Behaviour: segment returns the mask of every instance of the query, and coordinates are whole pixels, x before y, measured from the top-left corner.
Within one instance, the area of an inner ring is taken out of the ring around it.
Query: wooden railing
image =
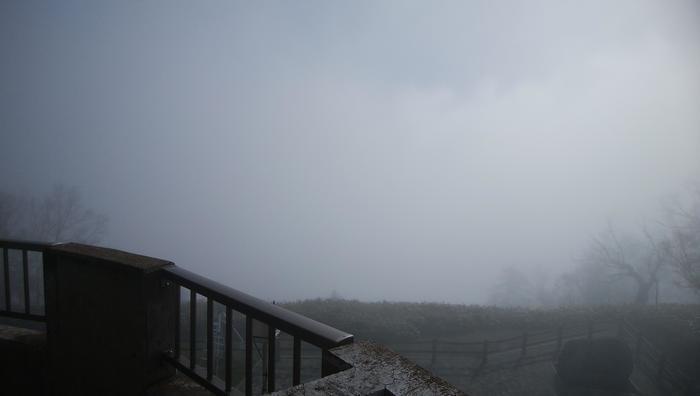
[[[693,395],[697,380],[687,374],[671,361],[667,358],[666,354],[662,352],[651,343],[647,338],[643,336],[639,330],[627,320],[623,320],[620,324],[619,331],[619,337],[627,342],[633,350],[636,368],[662,391],[667,392],[675,392],[675,394]]]
[[[2,260],[2,266],[0,271],[2,292],[0,292],[0,298],[2,302],[0,306],[0,316],[18,319],[45,322],[45,296],[43,250],[53,245],[47,243],[20,241],[0,240],[0,249]]]
[[[165,354],[165,359],[179,370],[215,394],[227,395],[232,393],[234,383],[233,352],[233,314],[245,315],[244,336],[245,340],[244,355],[244,371],[242,375],[245,384],[244,393],[251,396],[254,392],[253,385],[254,355],[261,352],[254,347],[254,333],[263,327],[262,338],[266,340],[266,347],[261,354],[263,358],[265,379],[261,392],[271,392],[275,390],[275,368],[280,352],[276,348],[278,330],[293,337],[292,366],[292,385],[301,384],[301,367],[302,341],[321,348],[321,377],[337,372],[341,368],[334,366],[333,356],[327,351],[332,348],[353,342],[353,336],[349,334],[226,286],[176,266],[163,269],[164,281],[167,287],[177,287],[177,317],[175,321],[175,349]],[[214,305],[222,305],[225,313],[224,330],[224,379],[215,376],[214,361]],[[197,347],[201,329],[197,322],[198,311],[202,309],[206,310],[206,345],[205,350],[206,360],[199,359]],[[181,295],[189,296],[187,305],[188,319],[183,318]],[[205,298],[206,304],[198,304],[199,296]],[[206,361],[202,367],[199,361]]]
[[[525,332],[511,337],[479,341],[460,341],[435,339],[417,342],[397,343],[391,344],[392,348],[401,354],[405,354],[431,368],[436,374],[447,376],[468,374],[474,376],[502,370],[554,361],[567,340],[579,338],[595,338],[603,336],[620,338],[629,346],[633,354],[636,369],[646,380],[650,384],[666,394],[693,395],[697,394],[697,381],[676,365],[648,340],[627,319],[616,322],[600,322],[569,326],[560,326],[545,330]],[[437,363],[444,357],[451,361],[460,356],[464,358],[464,365],[457,369],[442,366]]]
[[[279,388],[275,383],[276,364],[282,355],[293,362],[287,369],[290,377],[284,387],[300,384],[302,380],[302,359],[308,372],[309,363],[320,370],[312,375],[305,375],[304,381],[319,378],[335,373],[348,367],[330,353],[329,349],[354,342],[353,336],[349,334],[170,264],[165,266],[155,266],[162,287],[175,287],[174,300],[166,299],[168,306],[162,310],[174,313],[173,330],[168,330],[169,325],[153,324],[157,328],[163,328],[175,336],[172,349],[163,352],[163,360],[216,395],[267,393]],[[44,276],[44,268],[56,268],[56,261],[49,258],[64,247],[72,245],[6,240],[0,240],[0,317],[41,322],[49,324],[62,318],[46,314],[47,296],[55,298],[58,290],[49,280],[56,276]],[[77,244],[78,248],[90,250],[89,259],[114,261],[122,265],[123,252]],[[214,320],[215,307],[220,309],[217,318],[217,335],[223,339],[216,348],[223,357],[215,369]],[[280,345],[280,331],[289,337],[290,345]],[[241,326],[234,327],[234,314],[244,322]],[[265,378],[253,377],[255,370],[261,370]],[[241,341],[234,347],[234,331]],[[142,260],[142,256],[132,256],[127,261]],[[309,345],[315,347],[316,354],[306,350]],[[258,348],[258,341],[264,340],[264,348]],[[53,337],[50,342],[63,342],[59,338]],[[83,251],[78,251],[78,258],[83,258]],[[51,264],[45,267],[45,257]],[[239,364],[234,367],[234,356]]]
[[[468,371],[473,375],[478,375],[490,371],[500,370],[504,367],[510,368],[555,360],[565,341],[577,338],[590,338],[611,332],[611,325],[603,324],[589,325],[568,327],[560,326],[552,329],[535,331],[525,331],[517,335],[509,337],[479,341],[452,341],[436,339],[430,341],[390,344],[400,354],[423,355],[422,361],[427,362],[430,358],[429,366],[435,370],[438,356],[464,356],[465,360],[472,364]]]

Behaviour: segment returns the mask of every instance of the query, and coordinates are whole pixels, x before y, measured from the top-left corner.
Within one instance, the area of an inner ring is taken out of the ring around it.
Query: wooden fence
[[[656,347],[646,338],[627,320],[623,320],[619,325],[618,336],[620,339],[625,340],[634,352],[635,368],[658,387],[662,393],[667,394],[696,395],[697,380],[683,372],[684,371],[668,359],[666,355]]]
[[[465,375],[475,376],[504,369],[554,361],[566,341],[571,339],[599,337],[605,335],[622,339],[631,347],[635,361],[635,369],[657,387],[662,394],[694,395],[695,381],[692,377],[686,374],[672,362],[650,342],[631,324],[626,320],[619,323],[604,322],[587,324],[582,326],[562,326],[552,329],[537,331],[526,331],[516,336],[501,339],[463,342],[458,341],[434,339],[421,342],[395,344],[391,347],[401,354],[420,354],[429,359],[429,368],[440,375],[437,364],[439,356],[463,356],[473,364]]]
[[[610,332],[610,328],[600,328],[590,325],[586,327],[568,328],[561,326],[553,330],[548,330],[532,332],[526,331],[519,335],[502,339],[464,342],[435,339],[428,341],[413,343],[394,344],[391,346],[401,353],[430,353],[431,367],[435,366],[438,355],[461,355],[477,359],[481,365],[487,365],[493,356],[517,352],[515,360],[524,363],[528,363],[528,357],[547,355],[550,359],[556,356],[565,341],[569,339],[586,337],[591,338],[601,333]],[[533,348],[537,348],[536,355],[532,355]]]

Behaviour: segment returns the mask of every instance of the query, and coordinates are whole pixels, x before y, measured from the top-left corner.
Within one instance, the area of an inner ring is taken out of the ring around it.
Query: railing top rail
[[[18,240],[14,240],[0,239],[0,248],[4,248],[13,249],[23,250],[42,251],[52,246],[57,245],[56,243],[41,242],[35,241]]]
[[[353,342],[353,335],[344,332],[332,327],[252,296],[192,272],[176,266],[162,268],[165,275],[177,283],[198,293],[252,317],[291,335],[300,337],[305,341],[325,349]]]

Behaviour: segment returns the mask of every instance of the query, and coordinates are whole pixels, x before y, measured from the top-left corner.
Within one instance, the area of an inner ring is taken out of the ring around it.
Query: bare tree
[[[19,233],[21,220],[21,215],[23,211],[21,198],[13,194],[0,191],[0,237],[9,238],[13,238]]]
[[[513,267],[508,267],[503,269],[499,277],[497,284],[493,287],[490,302],[495,305],[500,306],[520,306],[524,307],[533,305],[534,299],[534,293],[532,284],[526,274],[520,269]]]
[[[106,231],[107,220],[106,216],[94,212],[83,205],[81,196],[77,188],[58,185],[44,196],[40,197],[22,198],[12,194],[0,192],[0,237],[11,238],[18,238],[50,242],[68,241],[88,243],[97,243],[103,238]]]
[[[553,287],[553,292],[557,301],[561,305],[576,305],[583,304],[590,305],[614,303],[623,301],[626,287],[620,287],[621,285],[611,281],[607,268],[599,262],[594,262],[590,260],[578,260],[577,265],[571,270],[560,275],[555,281]]]
[[[691,188],[690,200],[689,204],[683,204],[679,201],[675,201],[673,205],[666,205],[668,221],[666,225],[668,230],[665,248],[666,252],[671,259],[672,267],[681,279],[681,285],[693,289],[700,294],[700,182]]]
[[[599,236],[592,239],[584,257],[584,263],[593,266],[598,266],[606,271],[606,276],[612,281],[624,279],[632,281],[636,288],[634,302],[638,304],[645,304],[649,301],[649,297],[658,279],[660,271],[670,262],[667,253],[667,243],[652,235],[645,226],[643,230],[643,238],[628,237],[624,240],[619,238],[613,227],[609,224],[607,230]]]

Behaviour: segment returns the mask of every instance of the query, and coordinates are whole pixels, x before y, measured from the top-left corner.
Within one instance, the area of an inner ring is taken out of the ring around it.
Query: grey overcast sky
[[[401,1],[228,1],[0,2],[0,177],[3,190],[28,194],[39,193],[58,183],[79,186],[88,205],[110,216],[109,234],[103,245],[161,257],[262,298],[282,300],[329,295],[332,289],[349,298],[483,303],[499,271],[506,266],[560,271],[571,266],[571,259],[608,220],[631,225],[655,211],[660,198],[678,192],[700,169],[700,1]]]

